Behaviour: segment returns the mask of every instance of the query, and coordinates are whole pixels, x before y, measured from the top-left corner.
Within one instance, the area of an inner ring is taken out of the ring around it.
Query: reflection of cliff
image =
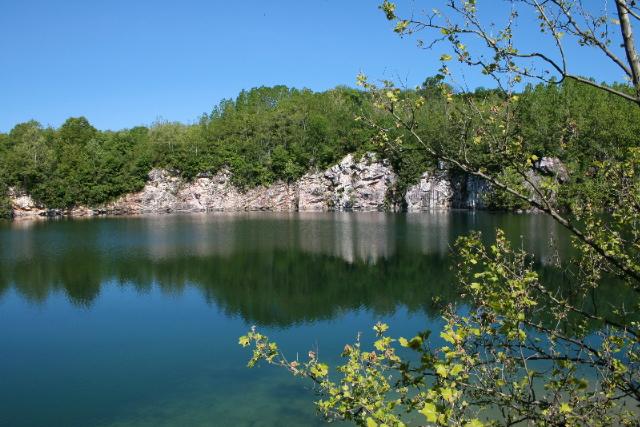
[[[433,314],[432,297],[437,296],[445,302],[455,302],[457,294],[450,266],[449,250],[456,237],[473,229],[484,230],[488,237],[498,225],[517,241],[521,235],[527,235],[524,245],[539,255],[540,269],[554,283],[570,288],[571,284],[545,261],[552,256],[547,243],[550,235],[563,242],[558,227],[543,216],[513,216],[460,213],[390,215],[386,214],[302,214],[286,213],[277,215],[253,214],[202,215],[32,223],[29,228],[19,222],[0,227],[0,294],[10,288],[32,301],[44,301],[52,292],[64,292],[74,304],[89,305],[98,297],[103,286],[116,283],[141,289],[157,286],[169,293],[180,293],[186,286],[200,289],[205,297],[228,312],[242,316],[247,322],[280,325],[331,317],[342,311],[368,308],[380,313],[389,313],[400,305]],[[595,293],[594,303],[599,312],[607,311],[610,300],[631,298],[609,290],[616,285],[609,282]],[[566,256],[567,251],[565,238],[560,254]]]
[[[563,244],[559,254],[566,255],[568,242],[558,226],[544,215],[507,215],[460,212],[434,212],[406,214],[362,213],[225,213],[203,215],[138,217],[134,218],[40,222],[15,222],[0,229],[0,260],[31,259],[44,256],[56,256],[61,251],[75,248],[79,250],[97,248],[111,253],[141,251],[154,259],[181,256],[185,254],[204,256],[216,255],[223,256],[250,250],[292,249],[338,257],[348,262],[363,261],[374,262],[392,255],[403,249],[426,254],[448,255],[451,247],[457,236],[468,233],[472,229],[483,230],[489,239],[494,233],[495,227],[502,227],[515,241],[524,236],[523,245],[545,263],[552,255],[548,243],[550,237]]]

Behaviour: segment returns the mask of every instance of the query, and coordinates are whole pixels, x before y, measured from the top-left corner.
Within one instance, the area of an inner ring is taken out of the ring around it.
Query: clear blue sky
[[[67,117],[84,115],[99,129],[117,129],[150,123],[158,118],[190,122],[224,98],[235,97],[240,90],[257,86],[278,84],[322,90],[341,85],[353,85],[358,71],[379,78],[404,78],[413,86],[438,69],[437,53],[417,50],[413,41],[397,37],[377,7],[378,0],[286,0],[274,1],[153,0],[110,0],[106,1],[70,0],[4,0],[0,6],[0,132],[6,132],[19,122],[35,119],[46,125],[59,126]],[[606,77],[608,68],[597,72]]]

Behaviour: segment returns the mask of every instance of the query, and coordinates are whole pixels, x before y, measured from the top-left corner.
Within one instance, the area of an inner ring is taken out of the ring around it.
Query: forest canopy
[[[234,184],[241,188],[265,185],[278,180],[294,181],[311,169],[323,169],[335,163],[346,154],[373,151],[390,160],[399,176],[397,194],[401,194],[434,161],[409,140],[398,147],[376,140],[376,129],[360,118],[377,116],[376,123],[394,127],[390,119],[375,110],[371,96],[366,92],[346,87],[339,87],[323,92],[276,86],[243,91],[233,100],[223,100],[208,114],[204,114],[193,124],[163,121],[118,131],[99,131],[84,117],[69,118],[58,128],[45,127],[34,120],[18,124],[7,134],[0,134],[0,196],[11,186],[31,194],[35,200],[50,208],[67,208],[79,205],[97,205],[142,188],[152,167],[171,169],[189,180],[203,173],[214,173],[226,167],[231,173]],[[587,86],[566,81],[561,84],[542,84],[526,87],[521,91],[516,114],[517,132],[531,151],[539,156],[555,156],[564,161],[577,181],[593,167],[594,161],[603,161],[616,156],[620,147],[630,144],[640,132],[640,111],[619,98]],[[444,152],[449,148],[453,130],[448,116],[453,104],[471,95],[485,109],[495,105],[501,96],[497,90],[479,88],[472,93],[447,96],[438,77],[429,77],[420,87],[402,90],[398,96],[405,98],[424,97],[426,104],[417,120],[420,134]],[[0,211],[8,212],[6,196],[0,203]],[[618,85],[618,90],[628,90],[624,85]],[[395,130],[401,138],[403,130]]]

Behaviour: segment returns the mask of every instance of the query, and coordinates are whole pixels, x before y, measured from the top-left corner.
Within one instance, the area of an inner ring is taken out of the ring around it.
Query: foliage
[[[32,121],[18,125],[6,136],[6,153],[0,153],[0,160],[6,165],[4,181],[7,186],[16,186],[29,193],[37,200],[49,207],[62,208],[71,207],[78,204],[93,205],[102,203],[124,193],[137,190],[143,186],[150,166],[150,159],[146,148],[147,130],[143,128],[134,128],[130,130],[117,132],[100,132],[93,128],[84,117],[68,119],[58,130],[42,128],[39,123]]]
[[[484,200],[483,201],[488,209],[498,210],[500,209],[504,209],[512,211],[520,211],[530,209],[528,203],[506,191],[498,188],[497,190],[489,192],[483,195]],[[526,194],[528,190],[520,175],[511,168],[506,168],[498,173],[498,179],[510,187],[515,189],[522,194]]]
[[[0,219],[7,219],[12,217],[13,213],[8,195],[7,176],[7,166],[5,162],[5,155],[8,148],[7,135],[3,134],[0,134]]]
[[[640,61],[630,24],[640,22],[640,7],[633,1],[620,0],[596,10],[584,2],[511,0],[487,13],[478,1],[447,0],[423,17],[412,13],[400,18],[395,3],[385,0],[380,7],[402,37],[418,37],[418,45],[429,49],[445,44],[438,80],[446,106],[439,113],[446,118],[447,142],[428,136],[419,118],[428,103],[424,95],[403,91],[387,80],[374,84],[361,74],[359,84],[372,94],[374,105],[394,120],[391,126],[374,118],[364,120],[376,131],[377,140],[399,152],[405,147],[420,147],[430,159],[444,161],[458,170],[485,180],[498,190],[496,204],[532,208],[551,217],[571,234],[576,258],[556,261],[573,287],[557,288],[535,269],[528,253],[514,248],[499,229],[492,244],[485,244],[477,232],[459,239],[455,249],[458,259],[455,269],[466,304],[450,304],[442,314],[446,323],[437,340],[425,331],[410,339],[388,337],[386,323],[374,326],[378,339],[368,352],[359,343],[345,347],[346,363],[334,370],[317,360],[314,352],[305,362],[289,362],[272,343],[255,329],[240,339],[240,345],[253,347],[251,366],[262,360],[312,380],[321,397],[316,406],[327,419],[347,419],[364,426],[419,424],[463,426],[500,425],[637,425],[640,402],[640,231],[640,145],[638,119],[640,100]],[[605,84],[570,73],[564,47],[568,43],[587,46],[615,64],[629,78],[629,84]],[[455,78],[448,64],[453,60],[494,80],[496,90],[454,93]],[[567,182],[554,174],[533,178],[530,171],[544,154],[558,156],[568,164],[572,178]],[[618,291],[636,296],[604,313],[592,303],[598,290],[612,282]],[[526,50],[517,43],[520,18],[531,21],[523,27],[536,27],[552,41]],[[522,87],[524,81],[541,81],[542,85]],[[412,354],[401,353],[403,347],[413,350]]]
[[[577,294],[581,301],[570,301],[547,289],[534,269],[526,252],[513,249],[502,231],[498,229],[495,242],[487,248],[478,233],[458,239],[457,246],[459,279],[476,309],[464,316],[452,305],[443,313],[446,324],[440,335],[443,345],[430,341],[430,331],[422,332],[411,338],[392,338],[386,334],[389,325],[378,323],[374,328],[378,338],[371,350],[365,352],[359,340],[343,349],[345,364],[336,368],[338,381],[331,379],[329,367],[318,360],[312,351],[304,362],[287,360],[278,350],[277,345],[253,329],[238,341],[243,346],[252,346],[251,367],[262,361],[285,368],[295,375],[306,377],[315,383],[322,398],[317,404],[319,410],[326,418],[353,420],[359,425],[404,425],[412,420],[419,423],[416,413],[423,415],[422,420],[435,425],[482,425],[496,423],[508,425],[525,420],[542,425],[634,425],[637,414],[628,401],[638,398],[640,351],[637,320],[622,325],[619,320],[628,314],[619,313],[617,321],[582,310],[590,296],[588,292]],[[588,320],[601,324],[596,336],[588,334]],[[579,319],[567,333],[568,319],[579,313]],[[401,348],[411,349],[413,355],[401,354]]]
[[[203,115],[197,123],[190,125],[168,122],[157,122],[148,128],[140,127],[114,132],[96,130],[84,117],[68,119],[59,129],[43,128],[38,122],[32,121],[16,125],[9,134],[3,136],[0,162],[6,167],[3,179],[7,186],[16,186],[28,192],[38,201],[51,208],[65,208],[77,205],[96,205],[141,188],[150,169],[156,167],[171,169],[190,180],[202,173],[214,173],[224,168],[230,170],[235,184],[243,188],[269,184],[277,180],[292,181],[300,177],[310,169],[326,168],[348,153],[363,153],[373,148],[370,144],[372,129],[354,120],[356,114],[364,114],[371,110],[368,93],[341,87],[321,93],[276,86],[271,88],[263,87],[241,92],[235,100],[224,100],[209,114]]]
[[[171,169],[190,181],[200,174],[229,170],[236,185],[243,188],[269,184],[277,180],[294,181],[309,170],[329,167],[347,154],[374,151],[390,161],[398,176],[390,202],[401,207],[407,189],[417,181],[422,173],[437,166],[437,157],[423,148],[425,143],[440,155],[457,157],[462,139],[470,163],[505,176],[511,184],[522,185],[521,172],[532,166],[519,163],[517,152],[525,150],[535,156],[556,156],[566,164],[574,178],[570,185],[563,188],[557,203],[563,207],[589,185],[583,177],[593,173],[594,162],[619,158],[618,146],[631,146],[640,129],[640,113],[632,106],[607,93],[569,81],[556,85],[543,84],[528,86],[518,93],[518,102],[510,102],[498,91],[479,88],[472,93],[454,93],[452,87],[444,83],[442,75],[435,75],[415,89],[392,89],[393,98],[376,99],[376,94],[341,87],[320,93],[277,86],[271,88],[263,87],[241,92],[235,100],[225,100],[194,124],[159,121],[149,126],[114,132],[95,130],[85,118],[71,118],[58,129],[44,128],[35,121],[18,124],[6,135],[1,136],[0,162],[3,166],[2,182],[29,192],[42,204],[54,208],[99,204],[142,187],[151,167]],[[497,125],[508,116],[510,124],[508,136],[521,145],[510,147],[516,152],[505,158],[504,151],[488,149],[486,138],[498,131]],[[401,104],[421,106],[410,112],[418,140],[407,129],[395,127],[394,118],[377,109],[395,98],[396,114],[402,114]],[[487,203],[491,208],[513,210],[526,208],[523,203],[499,190]],[[495,122],[490,126],[480,120],[480,115],[491,117]],[[507,162],[512,162],[509,172],[501,170]]]
[[[339,88],[321,93],[276,86],[271,88],[263,87],[241,92],[235,100],[223,100],[210,114],[202,116],[198,124],[190,126],[173,123],[158,123],[151,127],[150,134],[156,165],[177,170],[189,180],[201,172],[215,172],[225,167],[232,171],[234,183],[240,187],[249,187],[269,184],[276,180],[292,181],[300,177],[310,169],[327,167],[349,152],[366,151],[370,133],[368,129],[353,120],[356,114],[367,106],[365,93],[345,88]]]
[[[11,203],[9,198],[6,193],[7,192],[6,188],[0,187],[0,219],[8,219],[12,218],[13,214]]]

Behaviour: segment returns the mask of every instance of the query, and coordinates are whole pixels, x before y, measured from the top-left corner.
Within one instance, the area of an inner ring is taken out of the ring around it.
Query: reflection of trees
[[[432,312],[432,297],[438,295],[441,299],[452,301],[456,293],[452,286],[451,273],[441,255],[400,254],[372,263],[364,261],[347,262],[338,257],[294,251],[280,250],[234,254],[227,256],[189,256],[155,259],[140,254],[120,257],[100,256],[98,252],[89,253],[85,250],[81,257],[71,251],[55,258],[44,258],[4,265],[5,283],[12,283],[16,290],[26,298],[34,302],[44,301],[53,291],[64,291],[72,302],[79,305],[89,305],[99,294],[101,284],[115,282],[141,290],[146,290],[155,284],[165,293],[180,294],[188,285],[200,289],[205,298],[229,313],[243,317],[247,322],[282,326],[331,317],[343,311],[367,308],[381,314],[393,312],[400,304],[410,309]]]
[[[98,253],[81,250],[74,249],[64,252],[58,257],[51,258],[46,257],[29,260],[19,260],[12,265],[7,263],[1,267],[6,283],[13,283],[17,291],[31,301],[44,302],[53,291],[63,290],[72,302],[78,305],[89,305],[98,296],[104,277],[101,258]]]
[[[0,297],[1,299],[3,295],[9,288],[9,280],[8,273],[3,267],[2,263],[0,263]]]
[[[101,285],[114,282],[141,290],[147,290],[154,285],[166,293],[179,294],[187,287],[194,287],[200,290],[206,299],[222,308],[226,313],[240,316],[250,323],[282,326],[330,318],[342,312],[366,308],[380,314],[391,314],[400,304],[412,311],[422,311],[430,315],[437,315],[437,310],[432,301],[436,296],[444,303],[455,302],[458,298],[447,256],[438,254],[425,255],[412,251],[398,251],[393,255],[375,262],[359,261],[349,262],[335,256],[280,249],[211,256],[188,255],[165,258],[153,258],[141,253],[114,256],[84,249],[66,251],[55,257],[39,257],[28,262],[18,262],[3,266],[2,286],[12,283],[17,291],[31,301],[44,301],[51,292],[63,290],[74,304],[88,306],[99,295]],[[594,306],[587,308],[604,313],[615,299],[627,299],[633,296],[610,292],[606,286],[594,292]],[[541,273],[553,277],[555,283],[567,283],[562,273],[541,265]]]
[[[392,215],[385,214],[249,215],[204,215],[35,223],[30,227],[0,228],[0,295],[11,287],[30,301],[44,302],[52,292],[64,292],[75,305],[88,306],[96,299],[105,283],[113,282],[143,290],[156,286],[166,293],[180,293],[187,287],[199,288],[207,300],[251,323],[282,326],[332,317],[344,311],[368,308],[380,314],[389,314],[400,305],[432,315],[438,313],[431,299],[436,295],[443,302],[454,302],[457,296],[448,247],[457,236],[472,229],[489,230],[500,225],[514,241],[527,234],[524,245],[541,253],[537,269],[550,278],[544,282],[562,284],[564,294],[571,290],[571,279],[551,267],[547,239],[552,236],[561,243],[560,256],[568,256],[567,239],[562,239],[555,224],[542,216],[444,213]],[[594,291],[593,305],[584,308],[605,315],[613,306],[637,297],[616,292],[614,281],[609,281]]]
[[[201,272],[203,277],[217,277],[212,281],[199,282],[207,298],[212,298],[229,313],[238,314],[250,322],[255,323],[282,325],[331,317],[343,311],[367,308],[381,314],[393,312],[400,304],[411,310],[422,310],[432,314],[431,300],[433,296],[438,295],[450,301],[455,295],[445,262],[439,256],[395,256],[372,265],[365,262],[348,263],[339,258],[325,256],[277,252],[265,257],[258,254],[249,258],[241,257],[224,260],[225,265],[233,267],[229,270],[213,268],[205,263]],[[229,274],[229,271],[244,271],[241,275]]]

